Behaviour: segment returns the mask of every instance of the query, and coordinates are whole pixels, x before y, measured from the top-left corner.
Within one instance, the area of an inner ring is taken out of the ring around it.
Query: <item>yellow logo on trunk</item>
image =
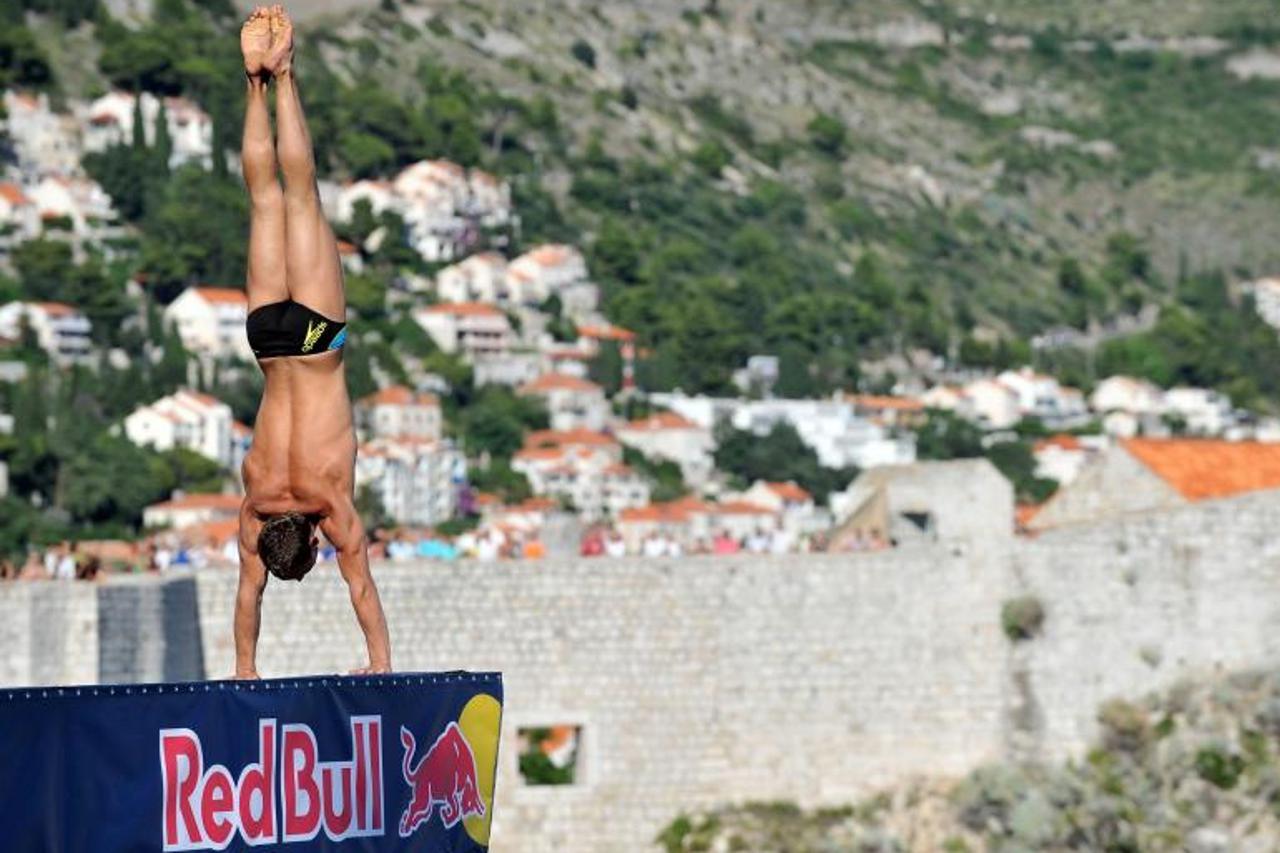
[[[301,349],[302,353],[308,353],[312,350],[327,327],[327,321],[323,321],[318,324],[309,321],[307,331]]]

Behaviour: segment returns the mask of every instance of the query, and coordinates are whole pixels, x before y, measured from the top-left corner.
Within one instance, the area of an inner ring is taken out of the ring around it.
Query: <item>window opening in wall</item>
[[[581,726],[561,724],[544,727],[522,728],[518,730],[519,750],[519,770],[524,783],[528,785],[572,785],[576,782],[581,738]]]

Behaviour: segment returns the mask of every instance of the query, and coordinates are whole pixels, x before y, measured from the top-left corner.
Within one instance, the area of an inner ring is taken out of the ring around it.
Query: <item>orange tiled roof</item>
[[[879,395],[858,395],[854,397],[855,405],[867,409],[909,411],[921,411],[925,408],[923,403],[917,400],[902,397]]]
[[[608,446],[616,444],[615,440],[607,434],[580,428],[572,430],[538,430],[530,433],[526,438],[524,444],[525,448],[581,446]]]
[[[1036,441],[1033,447],[1035,453],[1041,452],[1051,447],[1056,447],[1062,450],[1073,451],[1078,451],[1083,450],[1083,445],[1076,436],[1068,434],[1059,434]]]
[[[373,406],[386,405],[439,405],[439,400],[435,395],[426,393],[415,394],[411,389],[402,385],[394,385],[377,391],[360,399],[361,404]]]
[[[633,342],[636,338],[636,334],[630,330],[614,325],[588,326],[578,327],[577,331],[580,337],[602,340],[612,340],[622,342]]]
[[[29,200],[18,185],[10,182],[0,183],[0,196],[13,205],[21,205],[30,204]]]
[[[799,502],[807,502],[813,500],[812,495],[803,488],[793,482],[766,482],[766,487],[776,495],[786,501]]]
[[[1233,442],[1203,439],[1160,439],[1136,438],[1123,441],[1122,446],[1142,464],[1170,485],[1184,497],[1192,501],[1224,497],[1254,491],[1280,488],[1280,444],[1257,442]]]
[[[1041,509],[1043,504],[1018,504],[1015,509],[1015,523],[1020,528],[1025,528]]]
[[[745,501],[730,501],[712,505],[710,510],[716,514],[727,515],[774,515],[773,510]]]
[[[79,313],[78,309],[66,303],[46,301],[34,303],[34,306],[51,316],[71,316]]]
[[[430,306],[425,309],[426,313],[437,314],[447,314],[455,316],[505,316],[501,310],[491,304],[476,302],[464,302],[460,303],[443,303]]]
[[[558,373],[546,373],[520,387],[520,393],[543,393],[558,390],[562,390],[582,392],[594,392],[602,390],[600,386],[593,382],[564,374]]]
[[[515,452],[512,458],[515,460],[557,461],[563,459],[565,455],[565,449],[558,447],[526,447]]]
[[[221,287],[206,287],[193,288],[197,294],[209,302],[227,304],[247,304],[247,296],[246,292],[238,289]]]
[[[629,422],[625,425],[625,429],[640,431],[652,431],[682,429],[700,429],[697,424],[676,413],[663,411],[655,413],[645,418]]]

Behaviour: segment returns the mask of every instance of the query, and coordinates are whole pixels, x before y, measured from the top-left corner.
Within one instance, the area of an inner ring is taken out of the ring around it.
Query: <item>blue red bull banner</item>
[[[90,687],[0,690],[0,850],[76,853],[266,849],[365,851],[481,851],[488,850],[503,696],[500,675],[459,672]]]

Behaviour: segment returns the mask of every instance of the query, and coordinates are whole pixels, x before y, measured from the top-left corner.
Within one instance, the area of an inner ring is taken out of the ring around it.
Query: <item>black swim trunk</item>
[[[341,348],[346,343],[346,323],[334,321],[295,301],[287,300],[258,307],[247,316],[246,329],[249,344],[257,359],[308,355]]]

